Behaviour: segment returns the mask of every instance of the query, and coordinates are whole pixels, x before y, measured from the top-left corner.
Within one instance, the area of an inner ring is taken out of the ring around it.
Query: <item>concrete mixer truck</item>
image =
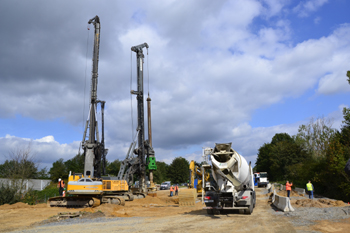
[[[239,213],[252,214],[256,201],[256,197],[254,188],[253,173],[251,166],[242,156],[231,148],[232,143],[216,143],[215,148],[211,150],[210,156],[211,164],[210,168],[211,170],[212,178],[211,182],[206,182],[204,189],[206,190],[204,200],[206,207],[203,208],[206,209],[208,214],[222,213],[225,210],[239,210]]]

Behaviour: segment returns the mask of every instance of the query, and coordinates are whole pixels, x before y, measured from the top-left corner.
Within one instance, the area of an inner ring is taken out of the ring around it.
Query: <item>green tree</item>
[[[156,161],[157,168],[158,169],[153,172],[153,179],[154,183],[158,183],[159,184],[165,181],[169,180],[168,175],[167,177],[169,165],[164,162],[162,162]]]
[[[289,134],[285,133],[276,133],[272,139],[271,142],[271,144],[275,145],[280,142],[285,142],[294,143],[294,140]]]
[[[271,157],[270,175],[271,179],[278,181],[286,180],[291,178],[296,175],[292,168],[297,164],[302,163],[310,157],[307,152],[300,146],[293,141],[285,140],[287,141],[282,141],[278,142],[272,146]],[[294,173],[291,174],[292,170]]]
[[[258,172],[266,172],[270,175],[271,158],[269,157],[273,154],[271,153],[273,145],[270,143],[264,143],[258,150],[258,154],[256,162],[255,171]]]
[[[294,176],[298,175],[303,172],[299,169],[304,160],[309,159],[309,154],[299,145],[294,141],[293,137],[286,133],[276,133],[270,143],[265,143],[258,151],[258,155],[256,163],[256,169],[259,173],[263,171],[267,172],[271,181],[283,181]],[[297,170],[293,170],[293,168],[298,168]]]
[[[30,143],[25,147],[21,147],[11,150],[9,153],[10,160],[6,160],[4,164],[1,165],[0,174],[1,177],[13,179],[23,179],[21,180],[27,179],[36,178],[38,170],[38,166],[36,162],[34,160],[34,156],[31,151],[31,145]]]
[[[350,201],[350,179],[346,174],[344,170],[345,165],[349,157],[348,152],[348,147],[342,144],[340,139],[341,135],[336,136],[338,137],[333,138],[328,149],[327,150],[326,157],[319,162],[318,169],[313,178],[314,182],[314,186],[318,188],[317,192],[331,198],[341,199],[348,202]]]
[[[43,168],[39,171],[38,172],[36,178],[39,179],[48,179],[50,178],[48,172],[47,168],[45,167]]]
[[[295,141],[308,151],[315,159],[324,157],[330,141],[337,131],[331,127],[332,125],[332,121],[323,117],[324,118],[317,118],[315,121],[313,117],[308,124],[299,126],[298,133],[295,137]]]
[[[2,164],[0,166],[0,177],[3,178],[10,178],[12,173],[12,168],[15,167],[15,161],[13,160],[7,160]]]
[[[350,108],[343,108],[343,115],[344,119],[342,122],[343,124],[341,128],[340,138],[340,142],[348,148],[350,148],[350,139],[349,141],[350,135]]]
[[[58,159],[60,160],[55,161],[49,171],[50,177],[54,182],[57,182],[58,178],[66,179],[68,178],[68,174],[66,168],[66,167],[63,161],[63,158]]]
[[[112,162],[108,162],[107,165],[106,170],[107,174],[114,176],[117,176],[119,172],[121,164],[121,161],[118,159],[117,159]]]
[[[0,204],[10,203],[14,203],[20,200],[22,196],[25,185],[25,180],[37,177],[38,170],[38,166],[34,161],[34,156],[31,150],[31,145],[30,143],[25,147],[19,147],[10,151],[9,154],[10,160],[6,160],[5,163],[0,166],[0,176],[11,180],[7,183],[2,183],[0,189]]]
[[[67,172],[82,173],[84,172],[84,155],[82,154],[77,154],[75,157],[65,162],[64,163]]]
[[[180,183],[187,182],[189,178],[189,163],[186,159],[181,157],[178,157],[173,160],[168,169],[168,176],[172,183]]]

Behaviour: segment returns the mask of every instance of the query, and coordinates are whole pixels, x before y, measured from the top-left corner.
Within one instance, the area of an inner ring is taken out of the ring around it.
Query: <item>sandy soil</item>
[[[335,200],[322,199],[312,200],[310,199],[294,200],[292,198],[291,203],[293,207],[315,207],[319,208],[334,207],[339,207],[348,206],[343,201]]]
[[[293,197],[301,197],[305,196],[303,194],[299,194],[299,193],[293,190],[291,190],[290,196]],[[283,190],[282,191],[278,191],[277,194],[280,196],[287,197],[287,191]]]
[[[295,226],[285,215],[277,216],[272,212],[276,211],[271,207],[267,197],[263,192],[266,189],[260,188],[257,191],[257,204],[252,215],[243,215],[236,213],[227,213],[219,215],[207,215],[206,211],[202,209],[204,205],[199,202],[193,207],[179,207],[177,197],[168,197],[169,191],[157,191],[157,197],[147,197],[144,199],[136,199],[131,202],[126,202],[126,206],[120,206],[108,204],[93,208],[78,209],[50,208],[43,204],[31,206],[21,203],[0,206],[0,232],[18,231],[35,232],[91,232],[95,231],[104,232],[143,232],[147,231],[158,232],[181,232],[185,231],[218,232],[253,232],[305,232],[309,231],[332,232],[344,232],[343,229],[350,229],[350,219],[338,221],[317,221],[315,225],[307,226]],[[55,216],[61,212],[79,212],[94,213],[96,217],[104,217],[88,220],[83,222],[79,222],[79,218],[74,219],[68,223],[64,221],[58,222]],[[57,222],[48,224],[47,218]]]
[[[350,220],[348,219],[343,219],[345,220],[341,220],[338,222],[323,220],[325,221],[317,221],[317,223],[313,226],[311,226],[312,229],[319,232],[339,233],[345,233],[350,231]]]

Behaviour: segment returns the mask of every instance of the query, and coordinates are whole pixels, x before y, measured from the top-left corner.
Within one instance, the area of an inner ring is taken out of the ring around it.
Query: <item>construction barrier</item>
[[[267,184],[266,189],[270,189],[271,188],[271,184],[269,184],[271,183]]]
[[[268,188],[268,193],[273,192],[274,192],[275,188],[275,185],[273,184],[271,185],[270,183],[267,188]]]
[[[282,197],[278,195],[274,192],[273,199],[273,205],[277,208],[283,211],[284,212],[294,211],[294,209],[291,205],[290,200],[288,197]]]

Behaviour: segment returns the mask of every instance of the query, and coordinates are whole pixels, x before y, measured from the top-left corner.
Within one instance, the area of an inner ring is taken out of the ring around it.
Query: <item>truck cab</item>
[[[269,183],[268,179],[268,175],[267,172],[260,172],[259,175],[260,175],[258,181],[258,187],[266,187]]]

